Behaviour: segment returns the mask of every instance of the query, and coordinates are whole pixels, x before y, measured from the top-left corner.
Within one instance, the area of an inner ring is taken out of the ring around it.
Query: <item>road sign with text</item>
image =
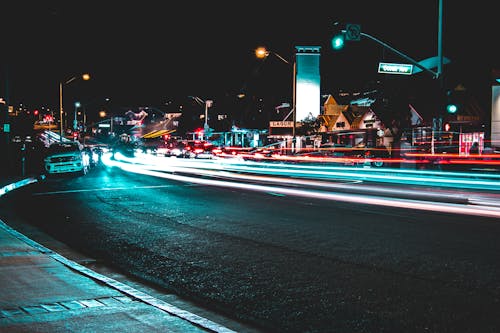
[[[413,65],[409,64],[387,63],[379,63],[378,69],[378,73],[391,74],[396,74],[411,75],[413,70]]]

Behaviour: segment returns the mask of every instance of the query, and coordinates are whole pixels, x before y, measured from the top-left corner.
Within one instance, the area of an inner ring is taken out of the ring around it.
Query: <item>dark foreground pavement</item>
[[[205,318],[177,307],[113,279],[109,278],[72,261],[32,240],[0,221],[0,332],[235,332],[230,329]],[[17,187],[27,185],[38,180],[33,177],[16,177],[11,179],[0,179],[0,197]]]

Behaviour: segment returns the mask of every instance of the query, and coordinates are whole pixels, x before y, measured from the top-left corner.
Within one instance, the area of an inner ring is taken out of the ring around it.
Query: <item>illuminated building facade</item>
[[[320,76],[320,46],[296,46],[296,61],[295,92],[296,121],[299,122],[309,117],[315,118],[319,116],[321,107]]]

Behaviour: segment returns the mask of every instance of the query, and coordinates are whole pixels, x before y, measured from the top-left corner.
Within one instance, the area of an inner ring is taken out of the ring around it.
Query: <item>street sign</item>
[[[293,121],[270,121],[269,124],[270,127],[286,127],[293,128]]]
[[[413,65],[409,64],[386,63],[379,63],[378,69],[378,73],[391,74],[396,74],[411,75],[413,70]]]
[[[346,24],[346,30],[345,37],[346,41],[360,41],[361,39],[361,26],[358,24]]]

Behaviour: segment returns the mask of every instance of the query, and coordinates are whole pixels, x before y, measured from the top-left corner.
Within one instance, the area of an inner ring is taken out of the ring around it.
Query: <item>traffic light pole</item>
[[[425,71],[429,73],[433,76],[434,80],[440,77],[440,73],[435,72],[424,66],[412,58],[384,42],[373,36],[363,32],[360,32],[360,35],[369,39],[381,45],[414,65],[419,68],[423,71]],[[347,31],[342,29],[342,33],[347,33]]]
[[[1,145],[5,147],[5,151],[0,150],[0,152],[6,156],[9,163],[5,165],[0,166],[0,172],[2,171],[1,167],[5,167],[10,170],[11,155],[10,157],[10,134],[9,111],[8,113],[9,105],[9,69],[8,65],[5,65],[5,95],[3,100],[0,99],[0,110],[4,109],[3,110],[2,115],[3,120],[0,124],[3,126],[2,130],[4,135],[5,141],[5,145]]]
[[[444,89],[444,84],[442,74],[443,63],[442,44],[442,36],[443,28],[442,30],[443,16],[443,0],[439,0],[438,9],[438,58],[439,60],[437,70],[437,74],[440,82],[440,89]]]
[[[59,92],[60,116],[60,127],[59,131],[60,137],[60,142],[63,142],[63,84],[64,83],[60,82],[59,87]]]

